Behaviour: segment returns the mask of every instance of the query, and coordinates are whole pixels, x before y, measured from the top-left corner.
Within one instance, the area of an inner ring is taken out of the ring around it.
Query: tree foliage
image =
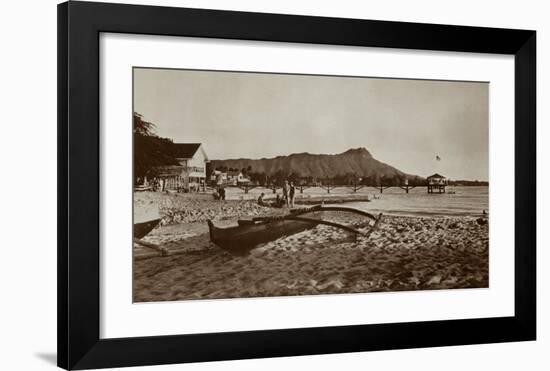
[[[168,154],[172,151],[168,148],[173,145],[172,139],[158,137],[155,132],[155,124],[144,120],[143,116],[138,113],[134,112],[133,117],[134,156],[134,179],[142,178],[146,176],[151,176],[154,168],[158,166],[177,165],[178,163],[176,159]]]

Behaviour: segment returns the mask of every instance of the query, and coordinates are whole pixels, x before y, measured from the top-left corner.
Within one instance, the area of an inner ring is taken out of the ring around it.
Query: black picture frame
[[[536,31],[287,15],[69,1],[58,6],[58,366],[67,369],[83,369],[317,354],[535,340],[536,336]],[[308,328],[107,339],[99,338],[100,315],[99,254],[100,232],[99,91],[99,35],[103,32],[304,43],[507,54],[515,57],[515,173],[515,316],[508,317]]]

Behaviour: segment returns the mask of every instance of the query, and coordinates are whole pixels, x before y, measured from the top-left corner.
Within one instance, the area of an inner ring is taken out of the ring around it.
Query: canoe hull
[[[151,220],[139,223],[134,223],[134,224],[133,228],[134,238],[140,239],[142,238],[158,225],[161,219],[154,219],[152,220]]]
[[[210,232],[211,241],[219,247],[236,254],[245,254],[256,247],[260,244],[272,241],[282,237],[289,236],[316,227],[318,223],[311,221],[302,221],[281,219],[253,225],[242,225],[234,227],[224,228],[215,227],[211,221],[208,221]]]

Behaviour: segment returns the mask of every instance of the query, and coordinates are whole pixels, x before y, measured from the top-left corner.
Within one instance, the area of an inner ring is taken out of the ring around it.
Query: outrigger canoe
[[[162,257],[168,255],[168,250],[164,247],[148,242],[142,240],[143,236],[144,237],[156,227],[160,223],[161,219],[158,212],[158,209],[149,209],[140,207],[139,209],[135,209],[133,232],[134,236],[133,237],[134,246],[138,245],[153,249],[158,251]]]
[[[147,207],[139,206],[134,209],[134,223],[133,227],[134,239],[140,239],[147,235],[151,231],[160,223],[161,219],[157,207]]]
[[[236,254],[246,254],[256,247],[260,244],[273,241],[279,238],[292,235],[315,227],[320,224],[327,225],[345,230],[356,235],[367,235],[378,226],[382,216],[380,213],[377,217],[369,213],[355,209],[343,207],[318,205],[310,208],[293,210],[288,214],[283,216],[267,217],[259,217],[248,220],[238,220],[238,226],[223,228],[216,227],[211,220],[208,220],[211,241],[219,247]],[[328,221],[323,219],[323,215],[325,211],[349,212],[364,216],[374,222],[370,230],[366,233],[345,225]]]
[[[134,237],[134,238],[139,239],[143,238],[146,235],[158,225],[161,220],[160,218],[156,218],[158,219],[154,219],[138,223],[134,223],[133,227]]]

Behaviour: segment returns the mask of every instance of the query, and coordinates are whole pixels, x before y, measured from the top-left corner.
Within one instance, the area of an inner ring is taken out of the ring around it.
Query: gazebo
[[[445,187],[447,186],[448,182],[447,178],[437,173],[436,173],[426,178],[428,183],[427,187],[428,193],[445,193]]]

